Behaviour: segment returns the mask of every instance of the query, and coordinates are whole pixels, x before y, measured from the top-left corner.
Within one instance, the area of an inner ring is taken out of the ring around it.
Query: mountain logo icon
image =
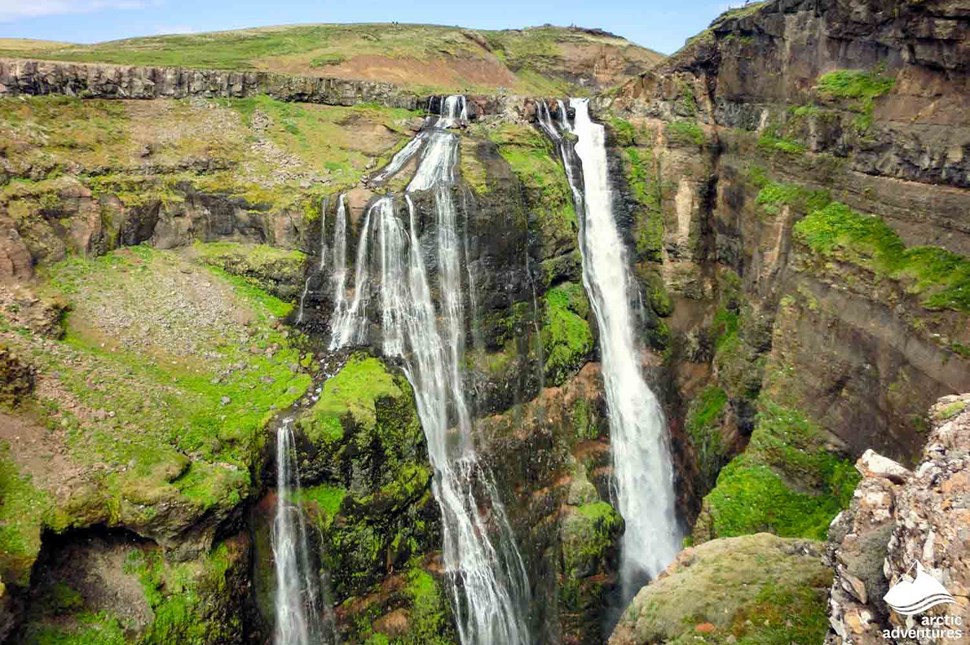
[[[941,583],[925,571],[919,561],[915,562],[889,590],[884,597],[884,601],[895,611],[904,616],[910,616],[924,612],[940,604],[955,603],[953,596],[945,589]],[[915,579],[908,575],[915,567],[916,573]]]

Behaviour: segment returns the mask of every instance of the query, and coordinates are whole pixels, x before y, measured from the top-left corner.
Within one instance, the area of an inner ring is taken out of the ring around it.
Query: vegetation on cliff
[[[564,283],[549,290],[545,295],[545,314],[540,334],[542,341],[545,373],[550,385],[560,385],[588,360],[593,350],[593,336],[588,319],[590,312],[589,304],[585,291],[581,285],[574,283]]]
[[[135,247],[94,259],[72,258],[49,268],[46,289],[67,301],[72,309],[62,341],[45,337],[24,325],[17,309],[6,304],[0,329],[1,340],[29,359],[48,384],[27,407],[33,416],[47,425],[55,451],[63,455],[62,474],[45,473],[41,486],[57,488],[53,513],[19,513],[21,523],[30,518],[55,531],[98,523],[129,526],[169,544],[194,525],[204,546],[221,518],[225,518],[251,489],[250,470],[263,443],[262,430],[269,417],[301,396],[311,381],[298,370],[300,356],[275,315],[288,312],[289,306],[250,286],[239,286],[170,252]],[[25,566],[37,555],[39,527],[35,522],[21,555]],[[32,443],[23,443],[14,458],[28,463]],[[72,487],[57,487],[61,477],[81,475]]]
[[[941,248],[927,246],[907,247],[896,232],[880,218],[861,214],[840,203],[834,202],[823,208],[815,211],[795,225],[794,238],[822,256],[863,266],[879,275],[900,281],[910,293],[917,295],[922,305],[928,309],[949,309],[962,312],[970,312],[970,260]]]

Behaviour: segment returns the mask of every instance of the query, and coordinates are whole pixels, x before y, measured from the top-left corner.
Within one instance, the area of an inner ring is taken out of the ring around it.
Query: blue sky
[[[704,29],[719,13],[732,5],[743,4],[743,0],[645,0],[555,1],[490,0],[486,2],[425,0],[263,0],[257,2],[218,0],[0,0],[0,37],[33,38],[74,42],[91,42],[164,33],[198,32],[283,24],[323,22],[396,22],[449,24],[488,29],[514,28],[548,23],[602,28],[664,53],[672,53],[689,37]]]

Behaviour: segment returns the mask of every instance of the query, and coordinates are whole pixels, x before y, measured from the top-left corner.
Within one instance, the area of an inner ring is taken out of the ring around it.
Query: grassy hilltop
[[[443,91],[493,92],[502,89],[515,93],[561,93],[603,88],[627,80],[664,58],[660,54],[603,31],[548,26],[498,31],[463,29],[459,27],[395,24],[330,24],[283,26],[198,34],[144,37],[87,45],[6,39],[0,39],[0,56],[133,65],[161,65],[240,70],[255,70],[359,80],[381,80],[428,92]]]

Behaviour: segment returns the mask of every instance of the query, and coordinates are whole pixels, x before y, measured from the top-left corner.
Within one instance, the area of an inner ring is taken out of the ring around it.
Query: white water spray
[[[671,562],[680,548],[680,536],[676,517],[672,467],[664,415],[656,397],[646,383],[641,368],[641,352],[634,335],[634,322],[630,304],[632,292],[626,254],[614,219],[603,126],[590,120],[587,100],[572,99],[570,103],[576,110],[575,127],[570,131],[563,104],[558,105],[560,128],[576,134],[575,151],[556,129],[544,104],[539,107],[539,122],[559,146],[581,220],[580,243],[583,259],[583,278],[599,327],[603,375],[609,414],[616,500],[626,525],[623,537],[621,575],[626,599],[631,597],[645,576],[653,578]],[[578,156],[583,178],[581,186],[574,169]]]
[[[461,643],[523,645],[531,641],[524,612],[529,592],[524,566],[489,471],[478,460],[474,446],[472,422],[464,394],[462,368],[464,357],[465,320],[460,266],[464,247],[458,228],[452,188],[458,156],[459,137],[447,129],[463,123],[467,115],[464,97],[448,97],[442,104],[442,112],[423,149],[419,165],[404,197],[409,218],[405,224],[397,214],[393,197],[380,198],[369,210],[380,271],[381,319],[384,355],[401,358],[406,376],[414,388],[418,412],[427,441],[430,461],[435,471],[432,487],[442,513],[444,561]],[[435,249],[441,310],[436,310],[418,234],[414,205],[409,192],[433,191],[437,236]],[[343,325],[335,324],[332,345],[340,347],[352,344],[358,333],[346,333]],[[367,280],[356,280],[355,302],[360,296],[361,287],[368,288]],[[367,256],[358,252],[358,274]],[[366,223],[359,244],[367,246]]]
[[[326,603],[321,602],[321,582],[311,563],[305,520],[298,499],[300,488],[299,475],[295,467],[294,440],[291,419],[286,418],[277,432],[277,506],[271,536],[276,578],[275,606],[276,618],[274,641],[277,645],[312,645],[334,641],[333,621]]]

